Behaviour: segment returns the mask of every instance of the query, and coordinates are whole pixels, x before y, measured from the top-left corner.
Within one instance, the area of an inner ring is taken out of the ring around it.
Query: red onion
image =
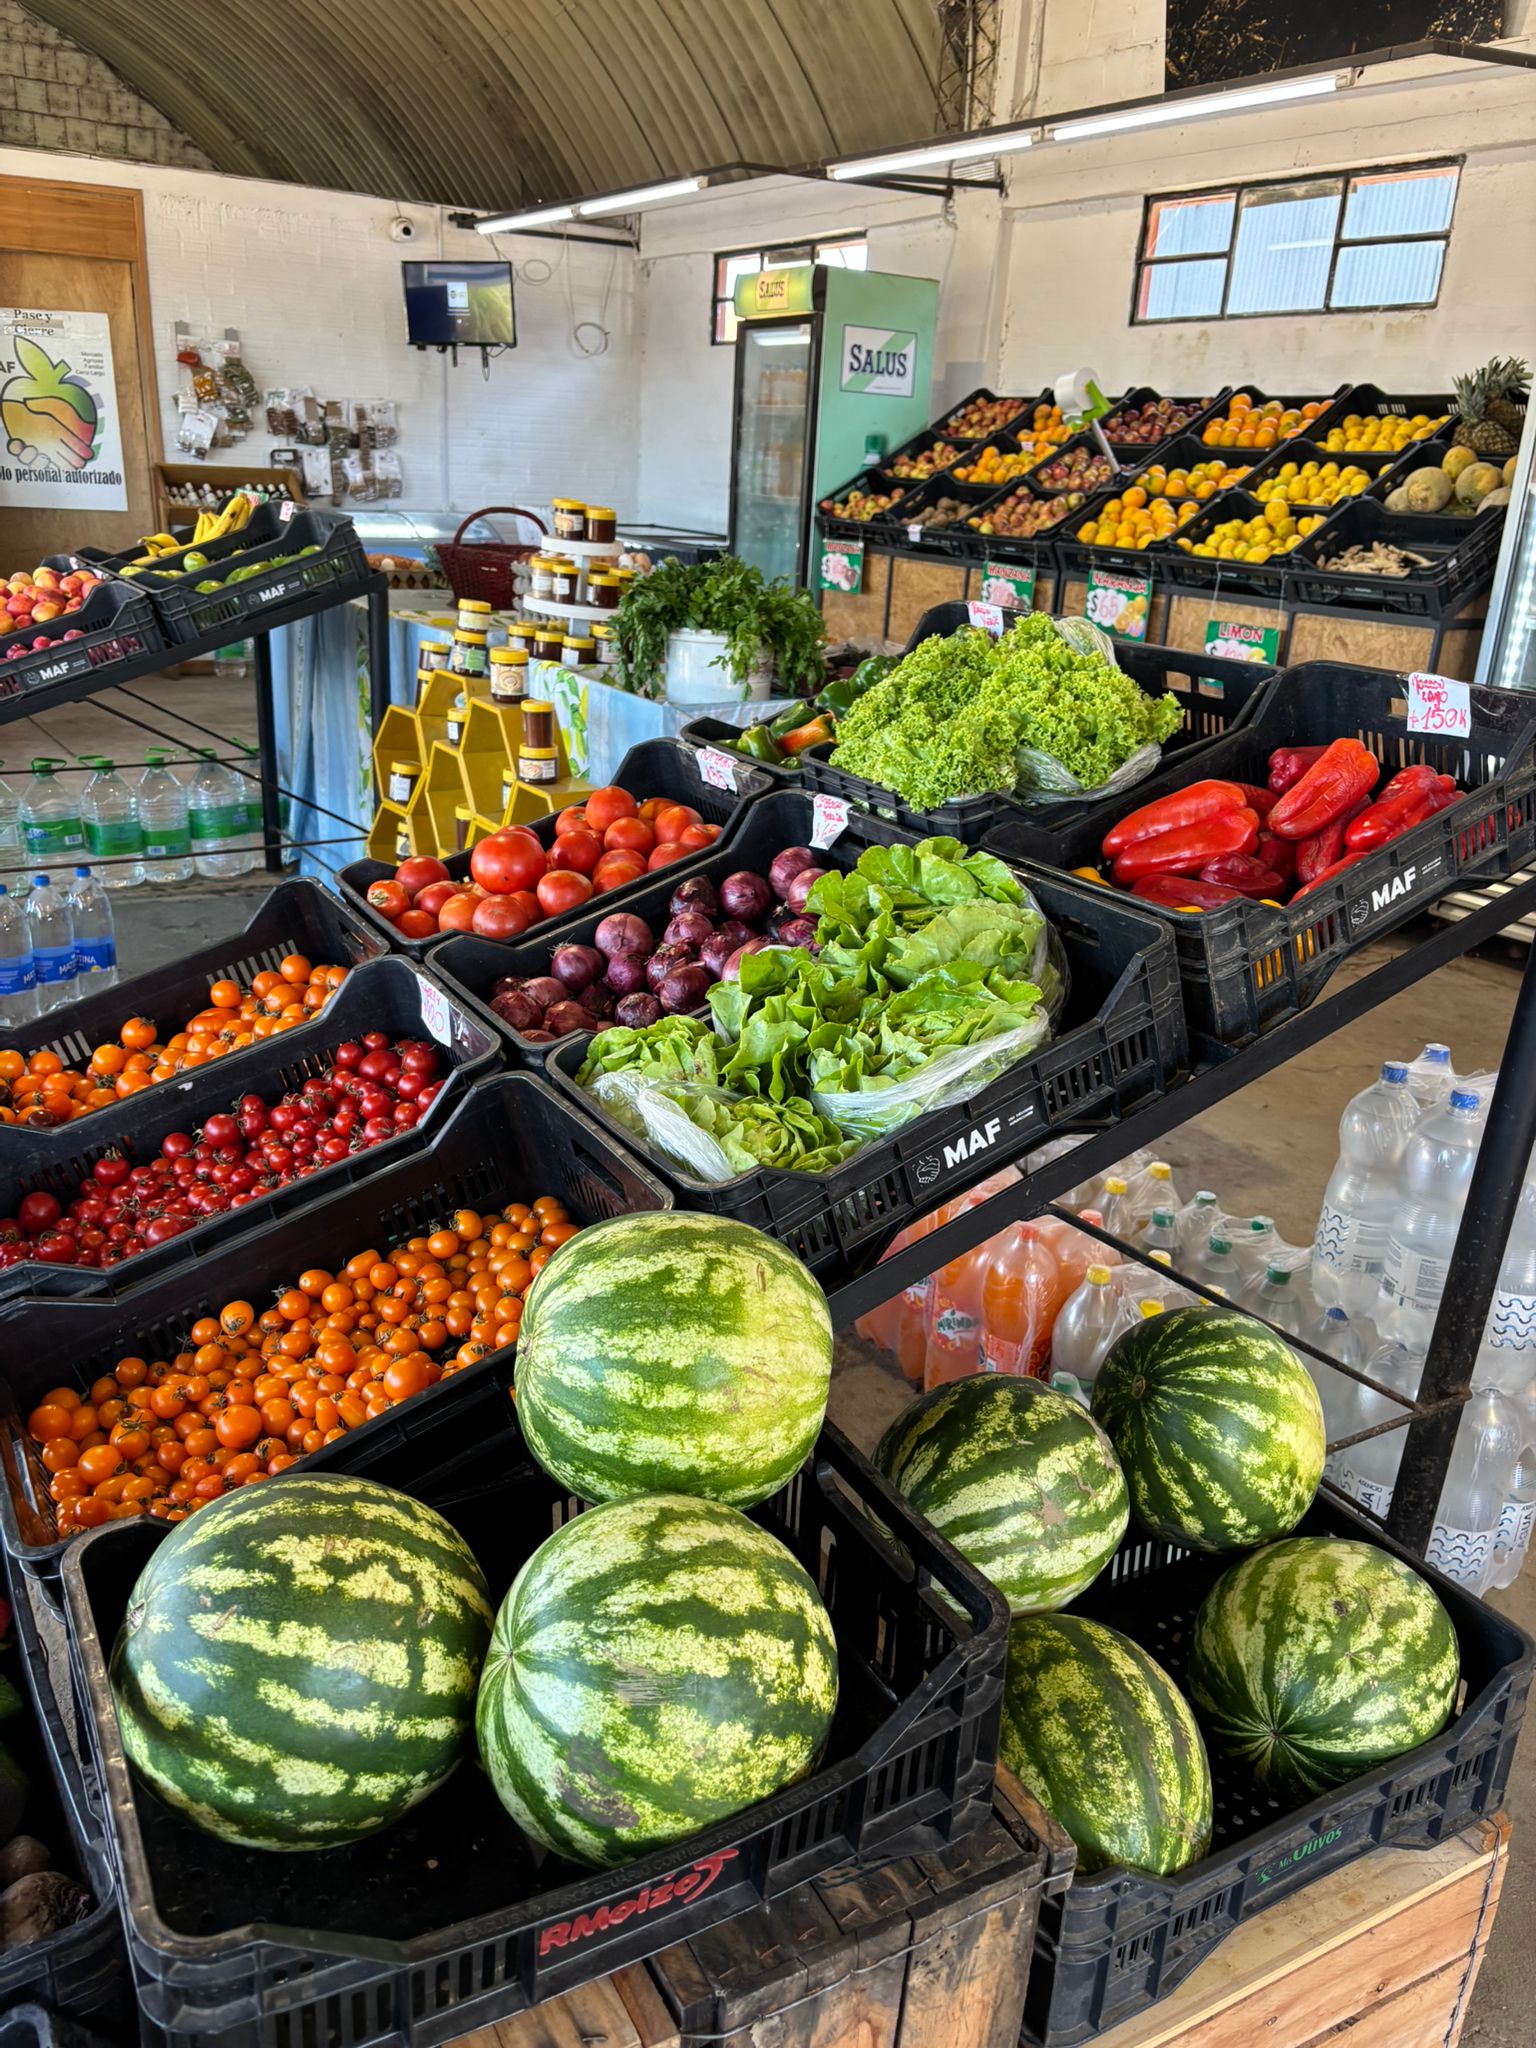
[[[617,1004],[614,1013],[615,1024],[641,1030],[658,1021],[662,1014],[661,1004],[655,997],[647,993],[635,993],[626,996]]]
[[[716,916],[721,908],[714,884],[705,876],[693,876],[679,883],[672,893],[669,904],[669,916],[675,916],[686,910],[698,910],[710,917]]]
[[[589,1011],[578,1001],[566,1000],[551,1006],[544,1018],[545,1028],[557,1036],[576,1031],[584,1031],[592,1028],[593,1020]]]
[[[783,946],[814,948],[818,926],[816,920],[807,916],[789,918],[780,925],[776,934],[777,943]]]
[[[693,964],[694,957],[692,949],[677,944],[662,947],[652,954],[646,966],[646,981],[652,992],[659,992],[661,984],[672,971],[683,966]]]
[[[772,904],[772,893],[766,880],[761,876],[749,871],[739,871],[724,878],[719,890],[720,902],[727,915],[754,924],[765,918]]]
[[[615,995],[622,998],[646,989],[647,985],[646,971],[649,955],[641,952],[627,952],[614,955],[608,962],[607,981]]]
[[[552,976],[542,976],[529,979],[523,983],[522,992],[543,1011],[567,998],[568,991],[564,984]]]
[[[729,950],[733,951],[751,937],[756,935],[752,927],[738,918],[728,918],[716,926],[716,935],[730,940]]]
[[[747,941],[732,954],[725,964],[722,979],[728,982],[739,982],[741,962],[744,956],[763,950],[767,947],[768,941],[761,937],[753,937]]]
[[[594,944],[608,958],[627,953],[648,954],[654,943],[652,931],[643,919],[631,913],[614,912],[603,918],[594,932]]]
[[[522,1034],[529,1043],[548,1043],[553,1042],[555,1034],[546,1029],[539,1028],[527,1030]]]
[[[809,847],[793,846],[781,851],[773,860],[769,870],[769,880],[774,893],[781,898],[788,897],[790,884],[803,869],[816,865],[817,856]]]
[[[721,976],[727,961],[743,942],[742,938],[722,927],[711,935],[700,948],[699,962],[717,978]]]
[[[606,980],[592,982],[581,994],[578,999],[592,1017],[603,1021],[612,1015],[615,997],[611,986]]]
[[[550,960],[550,974],[573,993],[579,993],[604,974],[607,964],[604,954],[595,947],[571,943],[556,948]]]
[[[663,934],[663,945],[682,944],[697,952],[712,936],[714,928],[709,917],[700,911],[682,911],[672,918]]]
[[[707,970],[695,964],[678,967],[666,976],[657,992],[662,1010],[674,1014],[694,1010],[706,1001],[711,980]]]
[[[805,910],[809,895],[817,880],[828,871],[818,867],[808,867],[799,871],[790,882],[786,897],[787,907],[798,915]]]
[[[545,1013],[520,988],[509,987],[491,997],[490,1007],[499,1018],[516,1031],[525,1032],[538,1026]]]

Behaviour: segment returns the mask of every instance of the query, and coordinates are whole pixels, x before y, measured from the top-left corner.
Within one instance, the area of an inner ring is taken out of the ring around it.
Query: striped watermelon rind
[[[1028,1377],[978,1374],[937,1387],[911,1405],[889,1427],[875,1449],[874,1463],[911,1505],[999,1589],[1016,1616],[1062,1608],[1089,1586],[1113,1555],[1129,1523],[1126,1485],[1109,1440],[1079,1403]]]
[[[776,1241],[744,1225],[707,1215],[659,1212],[618,1217],[586,1229],[562,1247],[531,1288],[520,1331],[515,1381],[519,1418],[528,1445],[544,1469],[583,1500],[597,1502],[656,1492],[694,1494],[749,1507],[780,1489],[808,1457],[824,1420],[832,1360],[832,1327],[824,1294],[801,1262]]]
[[[1190,1691],[1214,1748],[1243,1762],[1261,1782],[1298,1801],[1363,1774],[1439,1735],[1454,1710],[1460,1667],[1455,1625],[1431,1586],[1407,1564],[1370,1542],[1307,1536],[1278,1543],[1234,1564],[1214,1585],[1196,1616],[1189,1665]]]
[[[280,1850],[320,1849],[357,1840],[393,1822],[446,1779],[470,1744],[476,1687],[494,1616],[489,1590],[472,1552],[436,1511],[372,1481],[316,1474],[238,1490],[176,1526],[139,1574],[110,1665],[124,1752],[157,1795],[208,1832],[243,1847]]]
[[[1070,1835],[1077,1848],[1080,1876],[1120,1865],[1167,1876],[1199,1860],[1209,1848],[1213,1815],[1212,1786],[1204,1742],[1189,1704],[1163,1668],[1141,1646],[1103,1624],[1070,1614],[1021,1618],[1012,1625],[1000,1741],[1000,1756]]]
[[[1119,1453],[1135,1515],[1152,1533],[1210,1553],[1246,1548],[1287,1535],[1316,1497],[1327,1446],[1321,1405],[1310,1375],[1290,1347],[1254,1319],[1230,1310],[1192,1306],[1147,1319],[1121,1335],[1106,1356],[1092,1391],[1092,1411]]]
[[[733,1509],[695,1496],[641,1497],[592,1509],[560,1527],[524,1565],[500,1610],[480,1686],[476,1721],[481,1757],[503,1803],[527,1833],[566,1857],[611,1866],[706,1828],[808,1776],[824,1751],[837,1700],[837,1651],[832,1625],[814,1583],[784,1544]]]

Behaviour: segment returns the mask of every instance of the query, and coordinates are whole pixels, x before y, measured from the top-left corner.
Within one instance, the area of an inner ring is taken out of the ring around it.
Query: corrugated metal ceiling
[[[103,59],[227,172],[490,210],[620,188],[735,160],[785,166],[878,147],[933,127],[940,33],[934,0],[393,0],[91,0],[25,0],[30,10]]]

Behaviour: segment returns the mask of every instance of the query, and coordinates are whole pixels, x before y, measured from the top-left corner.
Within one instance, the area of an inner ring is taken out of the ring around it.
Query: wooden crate
[[[927,610],[944,603],[963,600],[967,592],[968,564],[953,558],[898,555],[892,559],[890,603],[887,630],[890,639],[902,646]]]
[[[856,594],[827,589],[820,592],[820,604],[829,642],[833,644],[846,640],[883,642],[886,606],[893,556],[866,543],[863,586]]]

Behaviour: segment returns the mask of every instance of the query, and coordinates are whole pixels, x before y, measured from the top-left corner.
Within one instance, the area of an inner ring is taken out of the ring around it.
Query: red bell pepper
[[[1348,825],[1344,843],[1352,851],[1368,851],[1390,842],[1456,800],[1460,793],[1453,779],[1424,766],[1405,769],[1392,779],[1378,800]]]
[[[1244,783],[1237,785],[1242,792],[1243,800],[1246,806],[1256,811],[1262,821],[1265,820],[1278,799],[1275,792],[1257,785]]]
[[[1326,746],[1306,746],[1277,749],[1271,754],[1268,781],[1270,790],[1278,796],[1288,791],[1327,750]]]
[[[1297,850],[1293,842],[1282,839],[1261,827],[1254,858],[1280,876],[1282,885],[1288,885],[1294,876]]]
[[[1200,880],[1233,888],[1246,897],[1254,899],[1279,899],[1284,889],[1283,877],[1267,867],[1256,855],[1229,854],[1216,857],[1200,871]]]
[[[1146,875],[1157,873],[1196,873],[1212,859],[1223,853],[1250,853],[1258,841],[1258,815],[1246,808],[1239,808],[1179,829],[1165,831],[1131,845],[1114,860],[1111,879],[1122,888]]]
[[[1356,738],[1340,738],[1285,792],[1269,815],[1268,828],[1279,836],[1296,840],[1306,839],[1351,810],[1360,799],[1375,788],[1382,767],[1376,757]]]
[[[1293,905],[1322,885],[1366,858],[1367,854],[1360,852],[1346,854],[1316,875],[1290,899]]]
[[[1346,849],[1345,836],[1350,823],[1369,809],[1369,799],[1362,797],[1351,809],[1296,846],[1294,876],[1298,883],[1308,883],[1342,856]]]
[[[1195,878],[1172,875],[1148,875],[1139,879],[1130,891],[1134,897],[1174,910],[1205,910],[1219,908],[1225,903],[1246,900],[1242,893],[1228,886]]]
[[[1192,826],[1241,808],[1245,800],[1241,785],[1224,781],[1209,780],[1198,782],[1128,814],[1104,836],[1103,854],[1111,858],[1143,840],[1169,831]]]

